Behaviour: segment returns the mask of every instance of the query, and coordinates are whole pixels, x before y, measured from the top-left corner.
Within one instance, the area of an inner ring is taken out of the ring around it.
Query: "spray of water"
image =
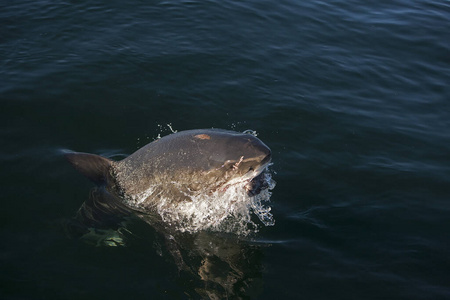
[[[184,201],[180,203],[175,203],[169,199],[162,199],[157,206],[157,211],[163,220],[169,225],[174,227],[181,232],[196,232],[202,230],[207,230],[232,233],[244,236],[258,231],[258,224],[252,221],[252,214],[255,214],[265,226],[273,226],[275,221],[270,211],[272,209],[265,204],[270,201],[271,191],[275,186],[275,182],[272,178],[270,172],[264,173],[264,179],[269,187],[257,195],[253,196],[248,196],[245,188],[246,182],[241,182],[233,183],[224,191],[216,191],[211,194],[199,194],[190,196],[191,201]]]

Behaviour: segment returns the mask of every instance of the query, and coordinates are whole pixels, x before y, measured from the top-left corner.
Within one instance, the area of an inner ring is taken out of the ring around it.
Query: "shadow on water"
[[[262,255],[261,246],[241,238],[236,235],[204,231],[193,233],[181,232],[173,229],[161,220],[157,215],[145,214],[130,210],[116,197],[103,188],[98,187],[91,190],[89,197],[81,206],[73,218],[65,220],[63,225],[68,236],[98,247],[119,246],[126,246],[133,247],[140,238],[139,230],[135,230],[130,224],[143,221],[152,227],[155,232],[153,247],[156,253],[167,261],[178,270],[177,282],[184,290],[184,294],[190,299],[253,299],[262,293]]]

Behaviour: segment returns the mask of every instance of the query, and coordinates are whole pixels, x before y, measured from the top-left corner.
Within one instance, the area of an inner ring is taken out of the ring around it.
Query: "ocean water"
[[[239,299],[450,299],[450,2],[446,0],[384,1],[301,1],[291,0],[195,1],[38,1],[3,1],[0,5],[0,171],[1,192],[0,229],[0,298],[5,299]],[[153,227],[136,219],[121,229],[128,242],[121,246],[119,237],[109,245],[69,235],[64,224],[74,216],[94,185],[74,171],[61,155],[63,150],[83,151],[121,159],[158,137],[179,130],[214,127],[241,131],[252,129],[273,150],[272,176],[277,183],[270,200],[275,226],[260,226],[259,232],[245,241],[206,232],[191,240],[188,236],[183,254],[196,272],[181,272],[170,253],[174,251]],[[205,254],[209,244],[216,247]]]

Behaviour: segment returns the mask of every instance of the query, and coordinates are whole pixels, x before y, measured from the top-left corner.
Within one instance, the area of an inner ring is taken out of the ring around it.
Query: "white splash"
[[[246,130],[242,132],[245,134],[248,134],[252,135],[256,137],[258,136],[258,133],[256,131],[249,129]]]
[[[157,211],[164,222],[182,232],[194,232],[202,230],[209,230],[223,232],[233,233],[244,236],[258,231],[258,225],[252,221],[252,212],[256,215],[265,226],[273,226],[275,223],[270,207],[266,206],[264,202],[270,202],[271,191],[275,186],[275,182],[272,178],[270,173],[266,172],[264,179],[268,184],[269,188],[262,191],[257,195],[252,197],[248,196],[245,187],[248,182],[239,182],[231,185],[224,191],[216,191],[209,195],[201,194],[195,195],[190,197],[191,201],[184,201],[180,203],[175,203],[167,199],[161,199],[157,207]]]

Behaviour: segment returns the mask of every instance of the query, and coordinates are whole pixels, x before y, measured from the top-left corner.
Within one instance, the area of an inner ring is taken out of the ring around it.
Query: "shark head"
[[[205,170],[204,175],[214,178],[215,182],[223,188],[235,184],[245,182],[249,182],[260,175],[267,167],[271,161],[272,154],[270,148],[266,146],[263,142],[251,134],[232,132],[221,132],[221,134],[217,134],[210,136],[211,144],[205,143],[203,147],[203,153],[207,154],[207,165],[209,169]]]

